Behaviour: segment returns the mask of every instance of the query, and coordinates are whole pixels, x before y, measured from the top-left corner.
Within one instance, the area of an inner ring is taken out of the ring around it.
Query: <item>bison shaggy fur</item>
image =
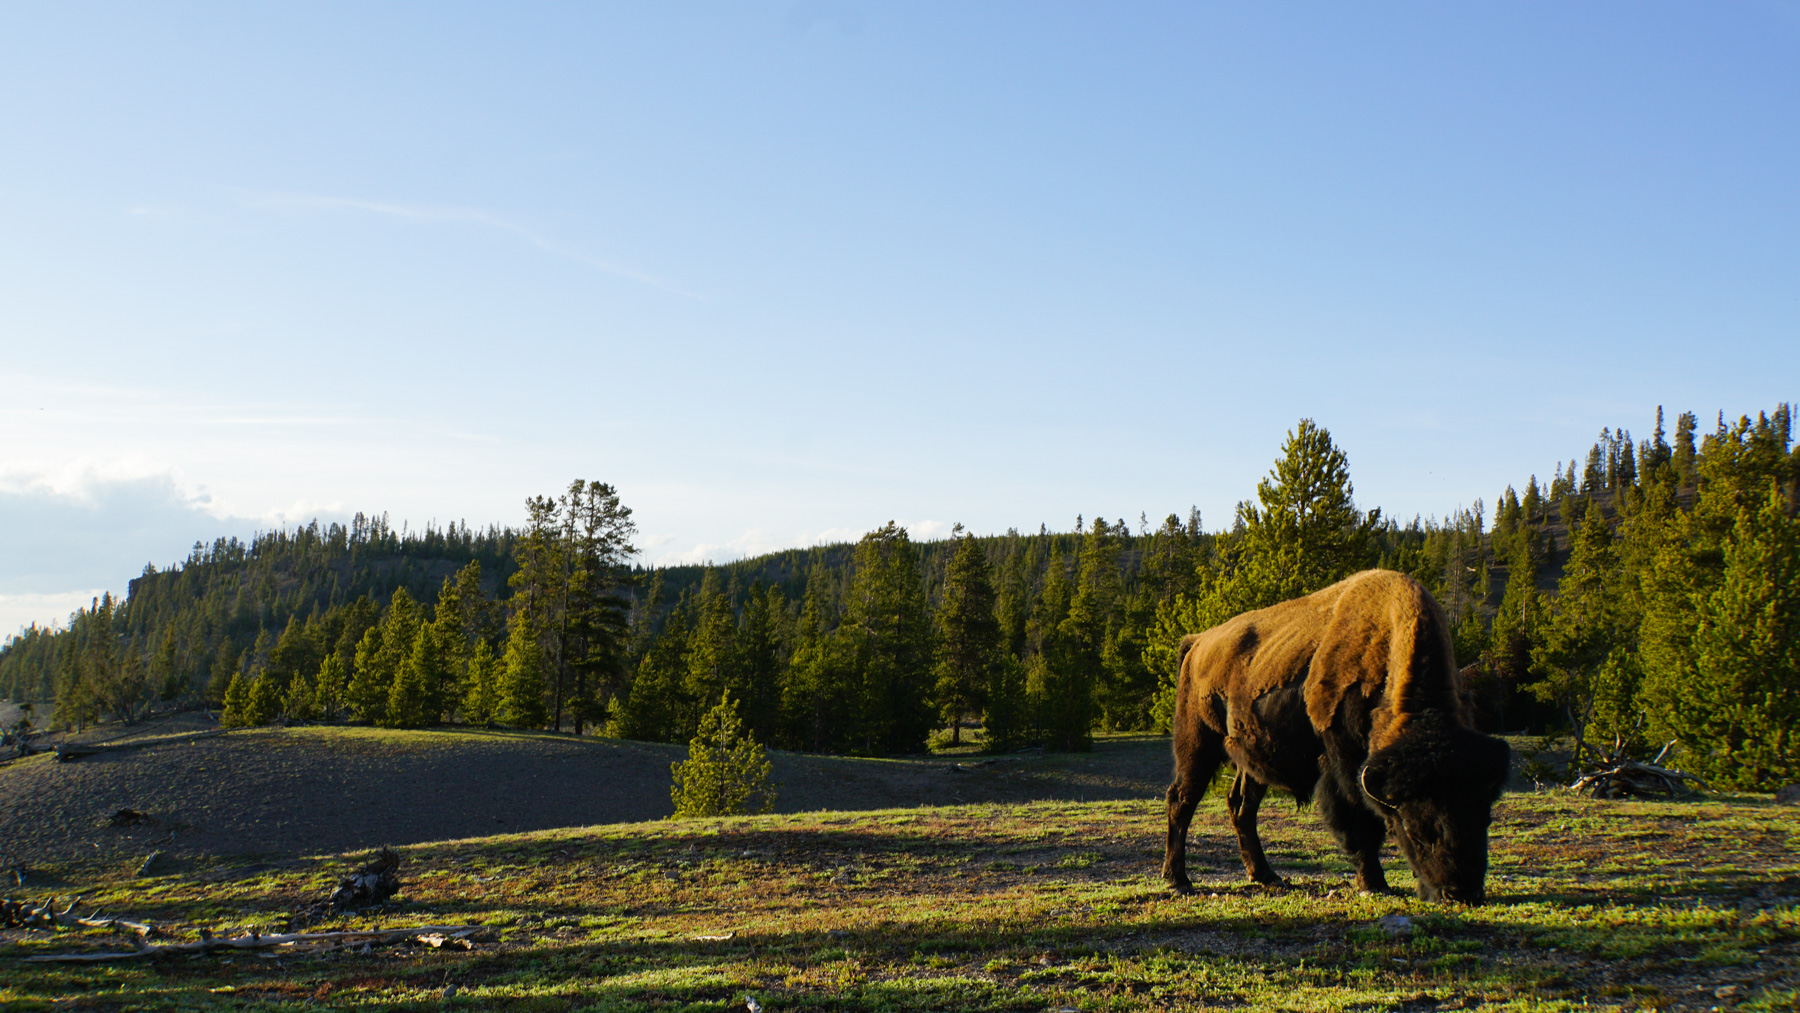
[[[1182,641],[1174,725],[1174,780],[1167,794],[1168,833],[1163,874],[1177,892],[1192,892],[1185,859],[1187,830],[1196,804],[1224,762],[1236,769],[1227,804],[1246,871],[1256,883],[1281,883],[1265,857],[1256,827],[1258,806],[1269,787],[1284,789],[1302,803],[1317,798],[1322,817],[1355,867],[1358,886],[1372,892],[1388,892],[1378,852],[1391,835],[1415,874],[1422,897],[1479,904],[1485,899],[1488,824],[1509,769],[1508,745],[1469,727],[1444,613],[1421,585],[1403,574],[1371,569],[1304,597],[1246,613]]]

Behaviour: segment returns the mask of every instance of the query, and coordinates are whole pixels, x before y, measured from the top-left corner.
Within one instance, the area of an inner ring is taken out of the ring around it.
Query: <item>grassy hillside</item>
[[[2,934],[0,1000],[9,1009],[299,1009],[305,1007],[516,1010],[743,1009],[751,996],[766,1010],[1158,1009],[1216,1007],[1304,1010],[1590,1009],[1794,1009],[1800,1002],[1800,810],[1745,796],[1676,804],[1605,802],[1529,792],[1504,798],[1494,821],[1493,903],[1476,909],[1357,894],[1314,814],[1271,805],[1264,812],[1273,859],[1296,885],[1275,891],[1244,884],[1218,799],[1208,800],[1195,824],[1198,897],[1173,898],[1159,882],[1161,807],[1152,799],[945,806],[548,830],[403,846],[403,894],[389,910],[341,920],[342,926],[483,923],[489,934],[472,954],[390,949],[313,956],[176,958],[163,965],[51,966],[18,963],[27,954],[119,946],[104,932]],[[137,880],[123,864],[32,887],[32,896],[80,890],[103,909],[195,931],[276,930],[294,910],[322,896],[350,858],[330,856],[195,859],[177,872]],[[1378,921],[1396,913],[1412,919],[1412,932],[1394,935]]]

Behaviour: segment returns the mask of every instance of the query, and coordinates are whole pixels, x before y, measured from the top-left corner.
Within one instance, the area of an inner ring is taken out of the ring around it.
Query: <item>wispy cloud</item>
[[[579,263],[604,273],[645,285],[682,298],[706,301],[708,297],[684,288],[668,280],[630,266],[593,256],[575,247],[551,238],[501,215],[484,209],[397,203],[321,195],[291,194],[263,194],[255,197],[255,203],[270,207],[293,207],[355,211],[418,222],[477,226],[501,232],[544,252]]]

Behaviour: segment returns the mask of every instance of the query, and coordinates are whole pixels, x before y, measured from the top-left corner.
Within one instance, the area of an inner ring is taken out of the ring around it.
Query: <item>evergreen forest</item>
[[[1347,456],[1323,426],[1301,419],[1227,529],[1206,532],[1196,510],[1162,519],[1076,518],[1073,528],[916,542],[892,521],[851,543],[790,550],[716,566],[638,567],[633,516],[610,485],[578,479],[558,495],[528,498],[519,528],[393,530],[383,516],[215,541],[166,571],[147,566],[122,600],[103,596],[59,626],[27,628],[0,648],[0,692],[67,726],[140,719],[155,705],[218,708],[226,725],[350,720],[400,728],[465,722],[685,743],[723,699],[758,741],[784,749],[868,755],[910,754],[973,737],[989,750],[1088,748],[1096,731],[1165,731],[1172,715],[1175,650],[1181,636],[1376,566],[1403,571],[1421,581],[1446,609],[1476,720],[1490,731],[1569,734],[1580,749],[1648,755],[1675,741],[1685,767],[1724,787],[1764,788],[1800,779],[1800,461],[1786,404],[1701,431],[1693,413],[1681,413],[1668,433],[1660,407],[1648,439],[1609,426],[1584,455],[1446,516],[1402,522],[1355,504]]]

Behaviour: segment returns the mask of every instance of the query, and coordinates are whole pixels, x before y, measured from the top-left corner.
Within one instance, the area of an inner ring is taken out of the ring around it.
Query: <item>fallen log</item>
[[[34,928],[99,928],[117,931],[122,929],[144,937],[153,937],[160,933],[154,924],[129,921],[125,919],[105,917],[97,911],[86,917],[75,916],[73,912],[82,895],[76,895],[60,913],[55,908],[55,896],[37,906],[21,900],[0,899],[0,926]]]
[[[137,950],[117,952],[48,954],[24,958],[24,962],[43,963],[91,963],[159,958],[185,954],[205,954],[221,951],[261,950],[285,948],[291,951],[323,952],[350,944],[385,945],[400,942],[413,942],[438,948],[449,946],[474,948],[470,938],[485,927],[476,925],[429,926],[369,931],[349,931],[263,935],[255,933],[233,938],[216,938],[205,930],[201,930],[202,939],[188,943],[152,944],[140,940]]]
[[[1592,797],[1614,799],[1629,796],[1648,798],[1672,798],[1679,794],[1688,794],[1708,786],[1702,778],[1673,768],[1661,766],[1661,762],[1676,743],[1672,740],[1648,763],[1623,758],[1617,745],[1613,754],[1602,759],[1600,768],[1583,775],[1571,785],[1572,790],[1589,793]]]
[[[341,912],[384,902],[400,891],[401,885],[398,873],[401,858],[385,846],[376,855],[373,860],[340,879],[329,896],[296,910],[293,916],[294,926],[304,926]]]
[[[386,848],[381,848],[374,860],[341,880],[329,899],[331,907],[340,911],[381,902],[399,891],[400,883],[397,872],[400,862],[398,855]]]

